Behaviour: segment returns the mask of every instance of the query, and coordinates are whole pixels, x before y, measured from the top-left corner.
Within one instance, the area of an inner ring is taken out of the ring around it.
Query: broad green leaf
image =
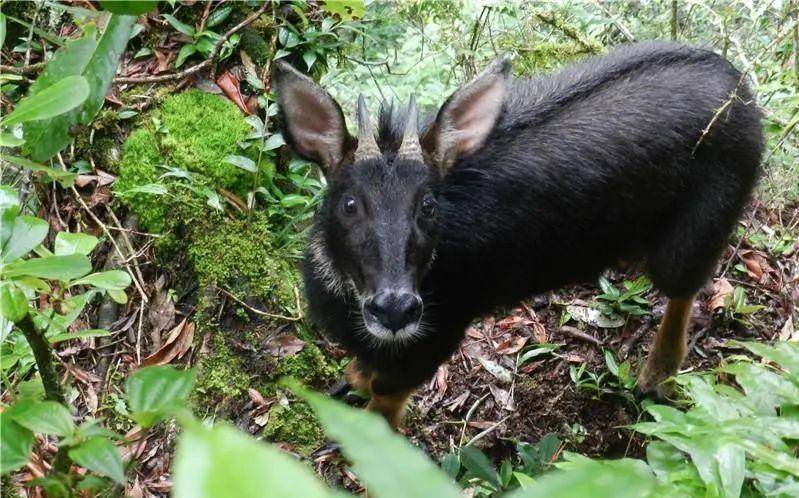
[[[280,204],[284,207],[289,208],[301,205],[306,205],[310,199],[308,197],[298,194],[288,194],[280,199]]]
[[[4,46],[6,35],[6,17],[4,14],[0,13],[0,47]]]
[[[169,366],[153,366],[143,368],[130,376],[126,382],[127,399],[132,418],[144,428],[148,428],[167,416],[188,397],[193,387],[196,375],[194,370],[177,370]]]
[[[55,256],[47,258],[36,258],[25,260],[19,260],[11,263],[4,266],[0,272],[4,276],[9,278],[29,276],[52,280],[61,280],[65,281],[82,277],[91,271],[91,264],[86,256],[78,254],[64,256]]]
[[[44,173],[46,181],[57,181],[65,188],[72,186],[77,175],[76,173],[66,171],[54,168],[37,163],[21,157],[13,156],[5,156],[4,160],[16,165],[30,170],[35,172]]]
[[[373,413],[352,408],[321,395],[303,389],[295,383],[291,389],[309,403],[324,427],[326,434],[341,444],[343,453],[354,465],[357,474],[369,489],[377,490],[382,498],[417,496],[448,497],[456,498],[460,496],[459,490],[443,471],[439,468],[420,450],[410,445],[406,439],[392,430],[383,418]],[[379,448],[379,459],[374,451]]]
[[[500,489],[502,485],[500,477],[494,468],[493,464],[483,452],[476,448],[467,446],[460,449],[460,460],[464,467],[471,472],[474,476],[479,478],[492,484],[496,489]]]
[[[232,6],[225,6],[215,10],[208,18],[206,25],[208,27],[213,27],[218,25],[224,21],[231,14],[232,10]]]
[[[110,335],[109,331],[102,329],[87,329],[77,332],[59,334],[49,337],[48,336],[48,341],[52,344],[69,340],[76,339],[96,337],[105,337]]]
[[[129,286],[131,282],[131,277],[127,272],[120,270],[112,270],[108,271],[91,274],[78,280],[73,281],[69,286],[82,285],[89,285],[106,290],[123,290]]]
[[[42,91],[34,95],[25,98],[18,103],[13,112],[2,121],[3,126],[10,126],[15,124],[47,119],[58,116],[78,107],[88,99],[90,89],[88,81],[82,76],[75,76],[66,77]]]
[[[81,109],[79,120],[82,124],[89,125],[102,106],[109,87],[118,69],[120,58],[126,47],[132,28],[136,21],[136,16],[120,15],[112,15],[107,24],[102,36],[97,44],[97,48],[86,68],[85,75],[90,87],[90,94],[85,104]]]
[[[18,424],[6,413],[0,413],[0,469],[4,475],[19,469],[23,467],[28,461],[34,442],[34,434],[29,430]]]
[[[0,133],[0,147],[16,147],[21,145],[25,143],[24,139],[16,137],[12,133],[8,133],[2,132],[4,133]]]
[[[306,50],[302,56],[303,60],[306,64],[308,70],[310,71],[317,59],[317,55],[315,51],[311,50]]]
[[[195,28],[180,21],[173,16],[168,14],[163,14],[162,17],[168,21],[171,26],[181,33],[186,35],[192,37],[194,36],[196,32]]]
[[[127,295],[123,290],[110,289],[106,291],[110,297],[118,304],[126,304],[128,300]]]
[[[66,437],[71,435],[75,429],[75,425],[68,409],[60,403],[53,401],[43,401],[39,402],[19,403],[9,410],[9,415],[20,425],[36,433],[55,435]]]
[[[266,140],[263,146],[263,151],[268,151],[273,150],[285,145],[285,141],[281,133],[274,133]]]
[[[735,444],[725,444],[715,452],[715,457],[723,489],[723,495],[728,497],[735,498],[739,497],[741,492],[746,471],[746,458],[744,449]]]
[[[95,236],[83,233],[58,232],[55,238],[54,247],[54,252],[56,256],[61,256],[75,254],[80,254],[87,255],[95,248],[99,241]]]
[[[557,465],[562,469],[545,475],[527,487],[505,495],[509,498],[587,497],[594,498],[658,498],[664,495],[654,492],[657,482],[653,474],[643,461],[630,459],[612,460],[594,460],[569,454],[569,457],[574,459]]]
[[[126,482],[123,465],[118,448],[108,439],[104,437],[94,437],[87,440],[78,446],[69,450],[68,455],[77,464],[93,472],[110,478],[123,486]]]
[[[336,15],[343,20],[351,20],[357,18],[359,19],[364,17],[365,11],[365,0],[328,0],[323,5],[322,3],[321,8],[332,15]]]
[[[158,1],[152,0],[103,0],[99,3],[104,10],[117,14],[137,16],[148,12],[155,9]]]
[[[185,60],[192,55],[197,52],[197,47],[193,44],[185,44],[180,50],[176,59],[175,66],[177,68],[181,67]]]
[[[278,498],[320,498],[334,496],[319,479],[310,468],[273,446],[258,442],[230,426],[222,425],[209,430],[196,423],[196,426],[185,428],[178,442],[174,464],[174,482],[173,497],[178,498]]]
[[[100,40],[96,42],[94,29],[88,29],[83,37],[69,43],[63,48],[57,51],[32,86],[29,93],[33,95],[43,91],[60,79],[72,75],[83,75],[89,84],[89,96],[81,107],[73,111],[53,119],[31,122],[24,125],[25,148],[35,161],[45,161],[71,143],[70,128],[77,123],[88,125],[100,109],[103,103],[109,86],[118,67],[120,57],[127,43],[132,27],[136,20],[136,16],[111,15]]]
[[[27,316],[29,309],[27,299],[22,290],[17,287],[14,283],[4,281],[0,283],[0,316],[13,323],[17,323]]]
[[[257,172],[257,167],[254,161],[248,157],[237,155],[229,155],[225,157],[224,161],[235,166],[240,168],[246,171],[254,173]]]
[[[18,216],[13,221],[13,225],[11,234],[5,245],[0,253],[0,262],[9,263],[27,254],[42,242],[45,238],[49,230],[49,226],[47,222],[39,218],[28,216]]]

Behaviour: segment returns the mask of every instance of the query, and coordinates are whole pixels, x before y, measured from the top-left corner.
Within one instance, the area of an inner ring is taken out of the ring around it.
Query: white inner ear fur
[[[328,168],[337,165],[342,159],[345,128],[340,113],[327,95],[320,93],[321,90],[301,85],[288,88],[289,93],[285,99],[284,111],[290,132],[294,138],[296,146],[303,155],[317,158],[324,167]]]
[[[489,84],[476,89],[458,101],[452,110],[450,122],[453,144],[458,155],[472,153],[482,145],[493,127],[500,112],[504,95],[504,78],[495,78]]]

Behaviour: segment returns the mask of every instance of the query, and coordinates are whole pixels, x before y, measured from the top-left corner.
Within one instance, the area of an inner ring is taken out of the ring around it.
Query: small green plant
[[[175,67],[179,68],[192,55],[198,53],[207,58],[212,55],[213,47],[224,37],[210,29],[225,21],[232,11],[232,6],[222,6],[213,11],[208,17],[203,30],[186,24],[169,14],[163,14],[162,17],[175,29],[192,40],[181,47],[175,62]],[[239,36],[235,33],[223,43],[219,55],[220,60],[224,60],[232,54],[239,40]]]
[[[635,401],[631,392],[636,384],[636,379],[632,372],[632,366],[628,359],[619,364],[615,358],[613,352],[609,350],[604,350],[604,360],[608,371],[597,374],[588,370],[586,363],[582,363],[578,366],[570,365],[569,375],[577,390],[587,391],[595,397],[599,397],[604,394],[614,394],[622,396],[630,401]]]
[[[603,293],[596,297],[598,309],[604,314],[609,316],[617,313],[625,315],[637,316],[641,316],[650,314],[649,308],[652,303],[643,296],[652,289],[652,284],[646,276],[641,276],[632,281],[625,280],[623,283],[624,290],[623,292],[609,282],[608,278],[602,277],[599,278],[599,284]]]
[[[750,325],[746,317],[764,308],[764,306],[747,304],[746,299],[746,293],[744,288],[740,286],[736,286],[731,294],[725,295],[724,304],[724,312],[727,319],[741,324],[745,326]]]
[[[587,364],[583,362],[579,366],[570,365],[569,372],[570,379],[574,384],[576,389],[586,391],[590,393],[595,397],[599,397],[606,392],[605,384],[605,380],[607,376],[607,372],[603,372],[598,374],[587,370]]]

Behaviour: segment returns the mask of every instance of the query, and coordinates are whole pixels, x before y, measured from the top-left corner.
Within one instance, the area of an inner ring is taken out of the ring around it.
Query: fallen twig
[[[603,345],[602,341],[574,327],[565,325],[558,329],[558,332],[565,334],[573,338],[594,344],[595,346],[600,347]]]
[[[300,316],[293,317],[277,314],[269,313],[258,309],[251,306],[228,291],[221,287],[217,287],[218,290],[227,296],[246,308],[250,311],[258,315],[263,316],[270,318],[280,319],[288,321],[299,321],[303,318]]]

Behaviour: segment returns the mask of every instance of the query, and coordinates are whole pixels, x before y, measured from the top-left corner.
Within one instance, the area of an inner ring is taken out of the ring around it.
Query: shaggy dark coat
[[[437,185],[440,226],[434,261],[423,282],[425,336],[399,348],[375,348],[363,334],[355,298],[348,293],[335,294],[321,282],[319,264],[309,257],[304,265],[311,317],[377,375],[375,392],[390,393],[421,384],[454,352],[469,321],[499,305],[511,305],[530,295],[573,283],[594,280],[600,272],[620,261],[643,261],[655,285],[671,298],[692,296],[707,280],[757,180],[763,142],[759,111],[742,75],[728,61],[709,51],[671,43],[649,43],[626,46],[605,56],[594,57],[545,77],[510,81],[501,115],[484,146],[471,156],[458,160]],[[389,148],[400,141],[388,115],[380,126],[378,140]],[[315,243],[325,222],[323,213],[317,219]]]

